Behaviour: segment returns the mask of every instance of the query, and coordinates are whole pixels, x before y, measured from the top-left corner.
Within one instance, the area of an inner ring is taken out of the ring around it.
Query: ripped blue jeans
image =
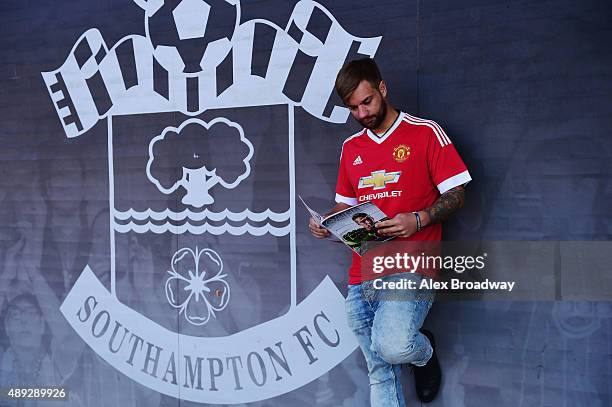
[[[433,303],[435,292],[427,289],[409,289],[401,290],[381,289],[382,282],[414,281],[414,285],[418,287],[422,277],[415,273],[398,273],[380,278],[378,282],[374,280],[367,281],[354,285],[349,285],[346,306],[348,324],[356,336],[366,361],[370,385],[370,399],[372,407],[404,407],[405,403],[400,380],[401,364],[425,365],[432,355],[432,348],[427,337],[419,331]]]

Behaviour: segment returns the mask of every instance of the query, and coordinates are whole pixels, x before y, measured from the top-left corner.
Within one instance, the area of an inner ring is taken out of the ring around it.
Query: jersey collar
[[[381,135],[378,135],[369,129],[366,129],[367,134],[372,140],[378,144],[382,143],[392,134],[402,121],[403,113],[400,111],[398,111],[398,116],[393,124],[389,128],[386,132]]]

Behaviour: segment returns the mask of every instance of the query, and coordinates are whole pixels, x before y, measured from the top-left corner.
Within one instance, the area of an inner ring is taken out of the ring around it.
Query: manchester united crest
[[[403,144],[401,144],[396,147],[395,147],[393,152],[393,156],[396,161],[400,163],[403,162],[409,157],[410,153],[410,147]]]

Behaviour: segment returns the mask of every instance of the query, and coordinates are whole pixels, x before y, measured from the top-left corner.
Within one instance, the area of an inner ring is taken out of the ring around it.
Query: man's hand
[[[329,237],[330,233],[327,229],[319,225],[315,219],[311,217],[309,220],[309,229],[313,236],[319,239],[323,239]]]
[[[421,227],[423,228],[429,225],[444,221],[464,205],[465,197],[465,192],[463,186],[457,186],[442,194],[432,206],[424,210],[418,212],[421,222]],[[376,223],[379,234],[383,236],[408,237],[415,233],[417,228],[415,215],[412,213],[401,213],[389,220],[383,221]]]
[[[400,213],[391,219],[378,222],[375,225],[379,234],[383,236],[404,237],[408,237],[416,232],[417,227],[415,215],[411,213]]]
[[[330,232],[325,228],[319,225],[316,220],[311,217],[309,220],[309,228],[314,237],[319,238],[317,239],[322,239],[326,238],[330,236]],[[343,203],[337,203],[331,210],[331,211],[324,215],[326,217],[332,214],[339,212],[348,208],[351,206]]]

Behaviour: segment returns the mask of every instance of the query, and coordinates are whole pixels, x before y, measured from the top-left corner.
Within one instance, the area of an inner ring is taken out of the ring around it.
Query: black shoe
[[[422,329],[421,331],[429,340],[433,349],[432,355],[427,364],[421,367],[414,366],[415,387],[418,398],[421,402],[426,403],[433,401],[439,391],[442,375],[440,365],[435,352],[435,342],[433,334],[430,331]]]

